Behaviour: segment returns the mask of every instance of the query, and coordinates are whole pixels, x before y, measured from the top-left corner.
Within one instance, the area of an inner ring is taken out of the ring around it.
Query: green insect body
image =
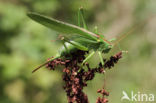
[[[43,25],[56,31],[61,33],[61,36],[64,37],[60,40],[62,40],[64,44],[63,44],[64,46],[60,49],[58,54],[53,58],[49,61],[44,63],[37,68],[32,72],[34,72],[43,66],[49,63],[49,62],[54,60],[54,59],[63,57],[68,54],[75,52],[78,50],[87,51],[92,51],[86,58],[83,62],[84,63],[91,57],[92,57],[97,50],[99,54],[99,55],[102,65],[104,65],[104,62],[102,58],[102,53],[108,53],[114,45],[112,43],[113,39],[109,40],[106,40],[103,35],[101,35],[97,33],[97,29],[95,29],[95,33],[88,31],[87,28],[86,24],[84,20],[83,13],[83,9],[81,8],[78,12],[78,26],[70,24],[56,20],[52,18],[47,17],[36,13],[28,13],[28,16],[35,21]],[[83,28],[80,26],[82,20]]]

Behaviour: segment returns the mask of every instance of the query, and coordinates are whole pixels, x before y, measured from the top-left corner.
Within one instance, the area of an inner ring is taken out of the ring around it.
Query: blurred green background
[[[102,88],[104,86],[110,93],[109,99],[110,103],[121,103],[122,91],[124,90],[130,95],[131,91],[145,93],[151,93],[156,95],[156,47],[156,0],[0,0],[0,103],[67,103],[66,95],[63,89],[62,73],[60,70],[53,71],[49,71],[44,68],[33,74],[31,72],[35,67],[42,63],[48,58],[55,55],[61,45],[58,41],[50,42],[57,39],[56,32],[46,28],[28,18],[25,14],[29,11],[32,11],[44,14],[60,20],[68,22],[77,25],[77,11],[79,7],[83,6],[85,10],[85,18],[91,32],[94,26],[98,26],[100,33],[105,35],[109,39],[124,33],[130,30],[132,26],[145,21],[145,24],[139,27],[130,35],[120,42],[120,46],[122,50],[128,50],[129,54],[124,54],[123,57],[113,69],[107,70],[105,75],[99,75],[97,74],[93,81],[88,82],[88,87],[83,90],[88,94],[90,103],[94,103],[99,95],[96,92],[98,88]],[[112,52],[112,54],[116,53],[121,50],[117,46]],[[95,55],[90,62],[97,61]],[[127,103],[129,101],[122,101]]]

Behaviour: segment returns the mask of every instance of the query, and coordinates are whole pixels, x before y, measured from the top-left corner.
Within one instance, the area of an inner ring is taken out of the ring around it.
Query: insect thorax
[[[109,44],[105,42],[101,42],[100,46],[99,47],[98,51],[101,51],[103,53],[107,53],[111,50],[112,46]]]

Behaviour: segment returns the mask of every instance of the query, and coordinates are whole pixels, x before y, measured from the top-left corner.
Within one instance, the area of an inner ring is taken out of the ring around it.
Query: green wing
[[[56,19],[51,18],[35,13],[28,13],[27,15],[32,19],[37,22],[45,26],[54,30],[58,32],[62,33],[64,34],[60,34],[70,39],[70,37],[75,36],[73,35],[84,37],[84,38],[97,41],[97,35],[89,31],[77,26],[71,24],[56,20]]]

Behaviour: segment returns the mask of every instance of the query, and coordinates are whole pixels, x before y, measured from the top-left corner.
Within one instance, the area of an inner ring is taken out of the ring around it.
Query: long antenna
[[[129,35],[138,28],[138,25],[134,26],[131,30],[126,33],[122,34],[121,37],[120,37],[113,43],[113,47],[114,46],[122,40]]]
[[[146,19],[141,23],[136,24],[133,28],[132,26],[132,29],[126,33],[122,34],[113,44],[113,46],[114,46],[120,42],[122,40],[129,35],[134,31],[141,26],[147,22],[145,21],[148,21],[151,17],[147,19]]]

